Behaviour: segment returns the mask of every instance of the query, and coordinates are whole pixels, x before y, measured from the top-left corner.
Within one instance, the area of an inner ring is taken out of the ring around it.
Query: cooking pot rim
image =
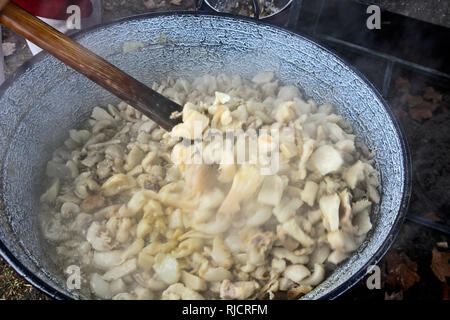
[[[393,112],[385,100],[374,86],[361,72],[334,53],[309,37],[292,30],[268,23],[263,20],[258,20],[253,18],[218,12],[182,11],[173,11],[171,12],[156,12],[139,14],[125,17],[69,34],[70,37],[76,39],[90,33],[106,27],[128,21],[134,20],[149,19],[164,16],[207,16],[224,17],[239,21],[251,22],[256,24],[265,25],[286,33],[300,37],[316,46],[341,61],[359,77],[364,81],[379,99],[394,125],[401,144],[401,149],[404,166],[404,179],[403,183],[404,189],[402,196],[400,209],[388,235],[376,252],[365,265],[360,268],[357,272],[339,286],[319,298],[319,300],[335,299],[345,292],[358,282],[365,276],[369,266],[377,264],[389,250],[398,235],[407,213],[411,194],[412,179],[411,174],[411,157],[407,140],[404,131]],[[21,263],[5,245],[0,241],[0,256],[20,275],[30,283],[44,293],[55,299],[74,299],[58,289],[49,284],[34,274],[31,270]],[[3,96],[4,92],[23,74],[32,66],[48,56],[47,52],[42,51],[22,64],[0,87],[0,97]],[[0,182],[4,179],[0,176]]]

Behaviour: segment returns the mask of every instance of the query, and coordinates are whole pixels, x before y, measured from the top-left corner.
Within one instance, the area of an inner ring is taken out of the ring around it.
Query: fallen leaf
[[[408,116],[408,113],[405,111],[399,108],[397,109],[394,110],[394,111],[397,116],[397,117],[401,118],[400,117]]]
[[[409,93],[410,87],[410,85],[409,80],[406,79],[402,77],[400,77],[396,79],[396,84],[395,82],[396,89],[400,92],[405,93]]]
[[[426,100],[430,100],[436,103],[438,103],[442,101],[442,94],[441,94],[438,92],[432,87],[428,87],[424,88],[424,97]]]
[[[446,277],[450,277],[450,266],[449,262],[450,258],[450,252],[440,252],[437,248],[433,248],[432,255],[432,257],[431,268],[433,272],[438,279],[443,282],[446,282]]]
[[[148,9],[157,9],[162,7],[166,5],[166,1],[165,0],[161,1],[149,0],[145,0],[144,2],[144,6]]]
[[[443,288],[443,300],[450,300],[449,296],[450,294],[450,286],[445,283],[442,284]]]
[[[431,102],[426,101],[422,100],[419,104],[414,106],[415,107],[410,106],[410,113],[411,117],[415,120],[420,121],[424,119],[428,119],[432,117],[433,116],[433,112],[439,107],[439,104]]]
[[[391,294],[387,294],[389,293],[385,292],[384,300],[403,300],[403,291],[399,291],[401,292],[394,292]]]
[[[432,118],[433,114],[431,109],[427,108],[422,108],[416,107],[418,108],[414,108],[410,109],[410,114],[411,118],[417,121],[421,121],[425,119],[429,119]]]
[[[399,289],[403,292],[406,291],[417,282],[419,282],[421,278],[417,273],[417,263],[412,261],[407,255],[403,252],[399,254],[397,252],[393,251],[386,256],[384,260],[384,273],[383,282],[388,286],[393,289]]]
[[[420,105],[424,102],[423,98],[421,96],[417,96],[409,95],[409,94],[404,96],[404,97],[405,102],[403,103],[408,105],[408,107],[412,108],[416,107]]]
[[[448,246],[448,242],[444,241],[442,242],[440,242],[436,243],[437,247],[442,248],[448,249],[446,248],[450,247]]]
[[[423,95],[412,95],[410,92],[411,88],[411,84],[408,79],[400,77],[396,79],[395,88],[401,93],[399,101],[404,108],[408,109],[408,113],[411,118],[417,121],[421,121],[427,119],[433,118],[433,113],[436,109],[440,108],[446,111],[445,106],[441,106],[443,97],[441,94],[432,87],[425,87],[423,90]]]
[[[144,4],[147,9],[154,9],[156,8],[156,4],[154,0],[148,0],[144,1]]]
[[[437,103],[430,102],[426,101],[423,101],[417,108],[428,109],[433,112],[437,110],[439,108],[439,104]]]
[[[16,44],[12,42],[6,42],[2,43],[2,50],[3,54],[5,57],[11,55],[15,52],[16,48]]]
[[[182,1],[183,0],[172,0],[169,2],[173,5],[174,5],[178,6],[181,5]]]

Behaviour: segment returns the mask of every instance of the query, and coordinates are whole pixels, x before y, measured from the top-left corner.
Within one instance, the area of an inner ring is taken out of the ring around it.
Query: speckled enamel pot
[[[162,80],[169,75],[189,78],[206,73],[215,74],[222,72],[250,77],[261,70],[272,71],[286,84],[292,84],[304,89],[304,94],[320,102],[332,102],[340,114],[352,124],[358,137],[376,152],[375,162],[381,178],[381,201],[372,214],[373,227],[363,245],[344,263],[339,266],[327,279],[304,298],[309,299],[332,299],[344,292],[363,277],[369,265],[377,263],[391,245],[403,222],[410,193],[410,160],[405,139],[392,112],[371,84],[339,58],[315,43],[294,33],[250,19],[240,18],[223,14],[217,15],[184,12],[176,13],[150,14],[132,17],[80,33],[74,39],[145,83]],[[45,242],[41,239],[37,219],[39,194],[43,191],[42,183],[46,162],[50,159],[52,150],[67,138],[68,130],[87,118],[94,106],[118,102],[115,97],[44,52],[32,59],[0,88],[0,254],[27,280],[51,296],[57,298],[82,298],[76,291],[68,292],[65,277],[51,259]],[[125,40],[138,40],[144,42],[144,48],[123,55],[122,45]]]

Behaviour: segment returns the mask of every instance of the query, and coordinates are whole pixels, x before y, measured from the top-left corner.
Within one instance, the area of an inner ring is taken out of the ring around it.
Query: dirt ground
[[[4,260],[0,258],[0,300],[47,300],[51,299],[27,282],[14,271]]]

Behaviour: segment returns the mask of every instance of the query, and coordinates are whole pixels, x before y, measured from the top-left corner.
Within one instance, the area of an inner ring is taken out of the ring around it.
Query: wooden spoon
[[[180,122],[180,118],[171,118],[171,113],[182,111],[182,106],[166,98],[95,54],[77,43],[68,37],[16,5],[4,0],[0,0],[0,23],[21,35],[63,62],[126,102],[153,120],[163,128],[170,131],[174,125]]]

